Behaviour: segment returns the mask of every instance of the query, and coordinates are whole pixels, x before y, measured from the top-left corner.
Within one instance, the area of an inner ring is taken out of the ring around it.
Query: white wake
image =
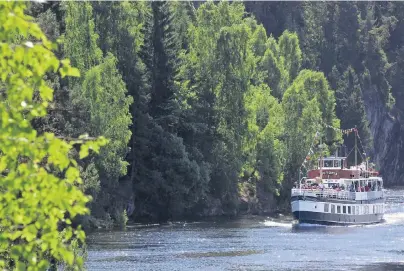
[[[292,227],[292,223],[290,222],[278,222],[270,220],[267,220],[263,222],[264,225],[268,227],[279,227],[290,228]]]
[[[398,213],[388,213],[384,214],[384,220],[385,220],[384,224],[403,224],[404,222],[404,213],[402,212]]]

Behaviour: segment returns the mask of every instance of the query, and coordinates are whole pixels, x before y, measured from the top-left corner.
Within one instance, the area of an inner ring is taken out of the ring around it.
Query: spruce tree
[[[145,75],[150,87],[150,99],[145,107],[146,113],[149,117],[144,124],[148,130],[143,129],[143,133],[147,132],[147,139],[142,133],[138,134],[144,138],[140,153],[134,157],[135,161],[136,170],[134,178],[134,191],[136,198],[136,204],[142,208],[136,215],[142,217],[147,217],[159,220],[165,220],[189,214],[192,207],[203,197],[207,187],[204,183],[207,179],[207,172],[199,166],[197,162],[189,158],[188,153],[182,139],[177,135],[181,110],[176,98],[178,94],[174,80],[177,69],[175,61],[180,47],[179,43],[174,34],[174,28],[172,22],[172,14],[168,3],[160,2],[153,2],[150,9],[150,13],[145,16],[145,38],[146,42],[140,55],[145,63],[146,71]]]

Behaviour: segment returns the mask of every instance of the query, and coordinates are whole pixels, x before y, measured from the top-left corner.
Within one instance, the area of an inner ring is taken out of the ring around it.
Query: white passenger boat
[[[291,206],[294,218],[300,223],[331,224],[339,224],[343,225],[352,224],[368,224],[381,222],[383,220],[384,208],[384,202],[383,181],[378,172],[368,166],[366,162],[353,167],[347,168],[347,157],[334,157],[319,158],[318,164],[315,168],[308,171],[307,177],[302,178],[296,186],[291,190]],[[355,143],[355,162],[356,160],[356,145]]]

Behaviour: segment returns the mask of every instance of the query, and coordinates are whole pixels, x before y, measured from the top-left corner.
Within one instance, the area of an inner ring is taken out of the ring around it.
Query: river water
[[[380,224],[365,226],[344,226],[292,225],[291,217],[285,216],[274,218],[256,216],[239,218],[231,220],[218,220],[190,223],[180,222],[164,225],[135,225],[124,231],[101,231],[92,233],[88,237],[89,250],[86,265],[88,270],[234,270],[380,270],[404,270],[404,190],[387,190],[385,222]]]

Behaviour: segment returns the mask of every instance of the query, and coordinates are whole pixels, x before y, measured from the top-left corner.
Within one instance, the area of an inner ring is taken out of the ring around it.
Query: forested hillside
[[[388,185],[400,185],[404,176],[402,163],[404,152],[402,141],[404,133],[402,126],[403,106],[403,95],[402,56],[404,40],[402,37],[404,4],[397,2],[293,2],[283,3],[245,2],[246,10],[254,15],[264,26],[268,33],[278,36],[285,28],[298,33],[303,54],[303,67],[321,71],[325,74],[335,94],[337,103],[336,108],[337,117],[341,120],[341,127],[345,129],[357,125],[367,154],[380,170],[385,180]],[[351,150],[353,143],[353,138],[344,141]]]
[[[94,154],[80,161],[79,166],[84,183],[80,188],[94,199],[90,202],[91,215],[80,218],[84,226],[124,225],[128,219],[164,221],[189,217],[271,211],[287,206],[289,192],[317,132],[328,146],[325,152],[332,152],[344,139],[348,149],[353,148],[353,138],[342,134],[337,129],[348,129],[357,125],[366,154],[380,169],[388,184],[399,183],[404,170],[399,162],[403,153],[403,134],[401,124],[404,77],[402,73],[404,45],[402,30],[404,26],[404,5],[400,3],[374,2],[184,2],[66,2],[32,3],[27,11],[35,19],[50,40],[59,40],[62,45],[56,53],[60,57],[70,59],[71,65],[80,69],[81,77],[67,79],[51,75],[46,80],[55,91],[55,99],[48,109],[48,116],[33,120],[34,127],[41,133],[49,131],[66,138],[76,138],[83,134],[93,137],[103,136],[110,140],[98,155]]]

